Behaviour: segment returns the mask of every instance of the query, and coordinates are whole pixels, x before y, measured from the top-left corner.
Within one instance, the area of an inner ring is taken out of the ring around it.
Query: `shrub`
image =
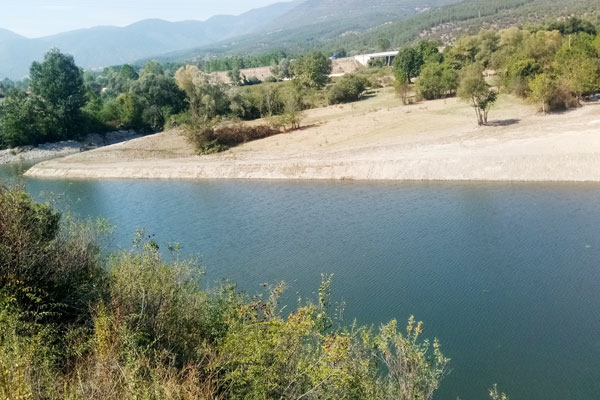
[[[63,324],[85,318],[89,311],[89,302],[101,293],[103,274],[99,261],[99,251],[91,224],[80,225],[67,218],[61,227],[61,216],[47,204],[36,203],[23,189],[0,189],[0,293],[12,302],[14,306],[25,312],[33,319],[43,319]]]
[[[458,85],[458,75],[456,71],[443,64],[433,62],[425,64],[416,84],[417,92],[424,98],[428,100],[443,98],[456,92]]]
[[[280,133],[279,130],[274,129],[271,127],[266,125],[250,126],[240,123],[236,123],[215,129],[214,136],[219,143],[225,146],[229,146],[229,147],[248,142],[269,137]]]
[[[139,231],[132,251],[116,253],[106,261],[106,280],[99,279],[96,273],[99,263],[90,264],[90,248],[98,249],[97,237],[84,229],[75,232],[66,224],[60,224],[60,215],[48,205],[36,203],[20,190],[3,190],[0,197],[2,259],[0,302],[0,395],[7,398],[75,398],[114,400],[126,398],[155,399],[285,399],[312,398],[429,400],[445,374],[448,359],[443,356],[438,343],[421,339],[423,325],[410,318],[405,335],[398,331],[396,321],[383,326],[378,330],[354,325],[351,330],[344,329],[331,315],[331,276],[324,275],[315,303],[298,304],[297,310],[285,315],[279,305],[279,298],[284,289],[283,282],[252,298],[238,292],[230,285],[208,290],[201,288],[199,267],[194,261],[180,261],[175,246],[171,246],[174,262],[164,262],[157,244]],[[65,299],[64,290],[71,290],[69,304],[88,310],[80,313],[85,323],[78,326],[58,325],[48,318],[30,319],[30,301],[17,301],[7,282],[25,289],[32,285],[36,289],[27,292],[44,301],[37,289],[49,290],[50,296]],[[105,283],[105,291],[91,290],[95,286]],[[56,262],[54,255],[61,257],[61,263]]]
[[[360,99],[369,86],[370,82],[366,77],[353,74],[348,74],[335,81],[333,85],[329,87],[328,98],[330,104],[336,104],[355,101]]]

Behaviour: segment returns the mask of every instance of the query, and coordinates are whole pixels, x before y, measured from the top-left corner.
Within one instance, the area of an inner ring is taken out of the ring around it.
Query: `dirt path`
[[[476,128],[473,110],[455,99],[427,102],[412,106],[402,106],[390,91],[384,91],[374,98],[351,104],[312,110],[307,113],[303,130],[277,136],[239,146],[221,154],[195,157],[191,148],[177,132],[172,131],[38,164],[26,174],[39,177],[100,178],[217,179],[329,179],[384,180],[492,180],[525,181],[600,181],[600,105],[592,104],[570,112],[546,116],[537,115],[533,107],[510,97],[502,97],[496,108],[490,113],[493,127]]]

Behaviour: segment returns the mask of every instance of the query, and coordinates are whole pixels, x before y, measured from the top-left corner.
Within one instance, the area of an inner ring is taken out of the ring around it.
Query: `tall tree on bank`
[[[85,131],[85,120],[82,108],[86,102],[85,89],[82,71],[76,66],[73,57],[63,54],[58,49],[52,49],[46,54],[43,62],[33,62],[30,71],[30,95],[21,90],[14,89],[9,92],[0,107],[0,147],[9,147],[75,138]]]
[[[483,67],[479,64],[472,64],[465,69],[462,74],[459,87],[457,93],[461,99],[471,104],[476,113],[479,126],[486,125],[488,121],[488,113],[492,106],[497,101],[497,96],[496,92],[492,91],[490,87],[485,80],[483,73]]]
[[[39,111],[45,115],[44,129],[48,131],[40,133],[47,135],[49,140],[71,138],[79,132],[83,121],[81,108],[86,104],[85,90],[82,71],[77,67],[72,56],[63,54],[57,49],[52,49],[46,54],[42,63],[34,62],[30,68],[31,86],[31,97]]]

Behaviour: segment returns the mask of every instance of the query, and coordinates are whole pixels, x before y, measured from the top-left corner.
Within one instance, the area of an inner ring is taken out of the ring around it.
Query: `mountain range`
[[[332,52],[342,48],[355,52],[366,52],[376,50],[381,38],[387,38],[391,47],[395,48],[419,38],[429,37],[451,42],[458,36],[475,32],[483,28],[499,29],[506,26],[539,24],[551,18],[575,15],[600,24],[600,8],[597,0],[329,0],[295,0],[277,3],[236,16],[216,16],[204,21],[169,22],[158,19],[144,20],[125,27],[103,26],[72,31],[37,39],[30,39],[0,28],[0,78],[20,79],[26,76],[32,62],[40,59],[52,46],[73,55],[78,65],[89,70],[127,63],[140,63],[153,58],[165,62],[185,62],[211,56],[246,55],[280,49],[292,54],[314,49]]]
[[[78,65],[87,69],[94,69],[156,57],[169,53],[207,47],[236,39],[245,40],[252,44],[282,34],[292,40],[308,30],[320,35],[338,35],[348,31],[365,30],[390,21],[414,14],[425,8],[460,1],[456,0],[296,0],[277,3],[236,16],[216,16],[204,21],[169,22],[158,19],[144,20],[125,27],[103,26],[66,32],[48,37],[30,39],[0,28],[0,78],[5,77],[16,79],[26,76],[31,63],[42,58],[45,52],[54,47],[74,56]]]
[[[51,36],[33,39],[26,38],[4,29],[0,29],[0,78],[5,77],[16,79],[26,76],[31,63],[42,58],[44,53],[54,47],[74,56],[78,65],[87,69],[99,68],[127,63],[165,53],[205,45],[237,36],[257,32],[298,6],[302,1],[296,0],[289,2],[281,2],[236,16],[221,15],[213,17],[205,21],[193,21],[171,22],[158,19],[144,20],[125,27],[103,26],[66,32]]]

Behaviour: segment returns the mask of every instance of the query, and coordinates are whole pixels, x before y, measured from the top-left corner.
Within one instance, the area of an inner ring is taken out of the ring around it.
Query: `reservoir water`
[[[206,284],[211,285],[224,278],[236,281],[242,291],[259,292],[261,282],[287,281],[290,296],[311,297],[319,285],[321,273],[334,273],[334,299],[346,301],[345,321],[376,325],[394,318],[404,322],[411,315],[425,322],[425,336],[440,338],[445,354],[451,358],[451,372],[443,382],[436,399],[487,399],[487,389],[496,383],[515,400],[600,399],[600,184],[414,183],[214,181],[103,181],[22,179],[29,192],[41,200],[49,193],[82,217],[101,216],[118,226],[112,246],[128,248],[136,228],[145,228],[164,249],[169,242],[179,242],[186,256],[200,255],[207,273]],[[19,179],[20,166],[0,166],[0,182]]]

